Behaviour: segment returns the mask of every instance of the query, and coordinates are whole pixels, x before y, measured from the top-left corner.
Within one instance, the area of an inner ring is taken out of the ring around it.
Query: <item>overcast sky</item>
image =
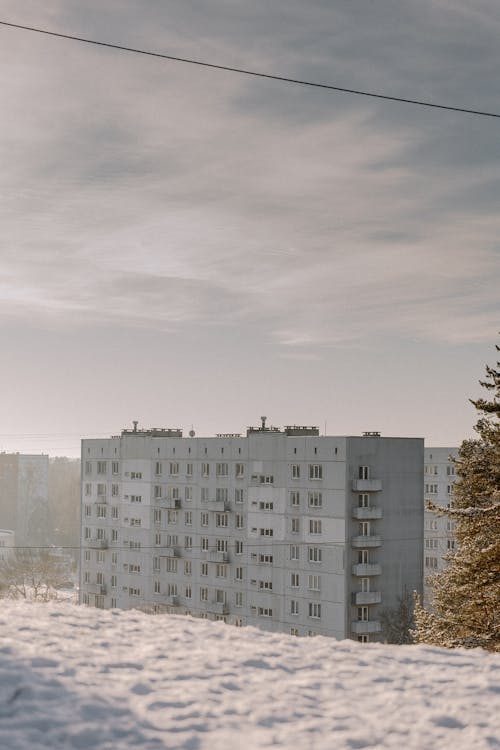
[[[136,419],[144,426],[194,427],[198,435],[242,431],[265,413],[273,424],[317,424],[331,434],[356,434],[379,429],[383,435],[424,436],[429,445],[455,445],[472,433],[475,414],[467,399],[478,394],[485,363],[494,363],[499,326],[500,120],[381,101],[195,67],[0,27],[0,352],[0,449],[78,455],[80,436],[115,434]],[[227,65],[456,106],[500,112],[500,6],[497,0],[421,0],[245,0],[1,0],[1,20]]]

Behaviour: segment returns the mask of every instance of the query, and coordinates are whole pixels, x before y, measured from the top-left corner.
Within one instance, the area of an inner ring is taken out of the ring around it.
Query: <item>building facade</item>
[[[0,453],[0,527],[14,531],[17,546],[42,546],[47,543],[49,532],[48,475],[49,463],[48,455],[28,455],[16,453]]]
[[[179,429],[125,430],[118,437],[82,441],[82,551],[80,575],[80,602],[98,607],[141,608],[149,611],[183,613],[299,635],[321,635],[362,640],[384,640],[379,613],[397,606],[399,597],[407,590],[421,591],[423,550],[423,439],[385,438],[370,432],[361,437],[320,436],[317,428],[290,426],[282,430],[266,427],[263,417],[261,427],[247,429],[246,436],[184,437]]]
[[[446,555],[452,554],[455,548],[454,521],[445,516],[441,516],[426,510],[424,516],[424,605],[427,609],[432,606],[432,595],[431,576],[443,570],[446,564]],[[458,456],[458,447],[429,447],[425,449],[424,480],[424,499],[445,508],[450,506],[455,478],[455,465],[451,459]]]

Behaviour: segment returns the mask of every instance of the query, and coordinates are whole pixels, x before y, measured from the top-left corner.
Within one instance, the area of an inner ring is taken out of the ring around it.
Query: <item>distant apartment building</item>
[[[17,546],[41,546],[46,544],[49,531],[48,496],[48,477],[49,459],[47,455],[25,455],[17,453],[0,453],[0,527],[14,531]]]
[[[440,516],[426,510],[424,517],[424,605],[428,607],[432,605],[432,587],[429,582],[432,575],[443,570],[447,563],[445,556],[453,552],[455,548],[454,521],[445,516]],[[455,480],[455,465],[451,459],[458,457],[458,447],[427,447],[425,451],[424,476],[424,498],[444,508],[449,507],[452,498],[453,484]]]
[[[246,435],[221,434],[214,437],[184,437],[178,429],[126,430],[116,437],[82,441],[82,516],[80,602],[102,608],[140,608],[155,612],[181,613],[299,635],[323,635],[367,641],[384,640],[379,613],[397,606],[399,597],[406,591],[421,591],[423,550],[423,439],[382,437],[375,432],[359,437],[320,436],[317,427],[267,427],[263,417],[261,426],[247,429]]]
[[[11,530],[0,529],[0,563],[7,560],[12,553],[15,547],[15,533]]]

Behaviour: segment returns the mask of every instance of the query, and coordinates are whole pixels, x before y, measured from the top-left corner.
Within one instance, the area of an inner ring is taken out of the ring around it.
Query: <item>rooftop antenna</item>
[[[267,417],[265,416],[261,416],[261,419],[262,425],[261,429],[264,430],[266,429],[265,424],[266,426],[266,421]]]
[[[133,432],[136,433],[137,431],[138,420],[133,420]]]

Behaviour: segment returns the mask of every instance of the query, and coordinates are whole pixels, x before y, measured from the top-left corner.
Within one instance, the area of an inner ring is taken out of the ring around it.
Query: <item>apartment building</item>
[[[47,455],[34,455],[14,453],[0,453],[0,526],[5,529],[12,530],[15,534],[16,544],[22,546],[42,546],[46,544],[49,536],[48,472],[49,466],[49,459]]]
[[[453,552],[455,548],[454,521],[445,516],[440,516],[426,510],[424,516],[424,606],[428,607],[432,606],[432,588],[429,577],[443,570],[446,564],[445,556]],[[449,507],[451,500],[455,475],[455,465],[451,459],[458,456],[458,447],[427,447],[424,452],[424,498],[442,507]]]
[[[382,437],[376,432],[357,437],[320,436],[316,427],[289,426],[282,429],[267,426],[264,417],[260,426],[247,429],[246,435],[222,434],[212,437],[184,437],[179,429],[126,429],[117,437],[82,441],[82,542],[80,602],[97,607],[140,608],[155,612],[182,613],[299,635],[322,635],[366,641],[384,639],[380,619],[381,610],[394,608],[405,589],[421,591],[423,550],[423,439]]]

